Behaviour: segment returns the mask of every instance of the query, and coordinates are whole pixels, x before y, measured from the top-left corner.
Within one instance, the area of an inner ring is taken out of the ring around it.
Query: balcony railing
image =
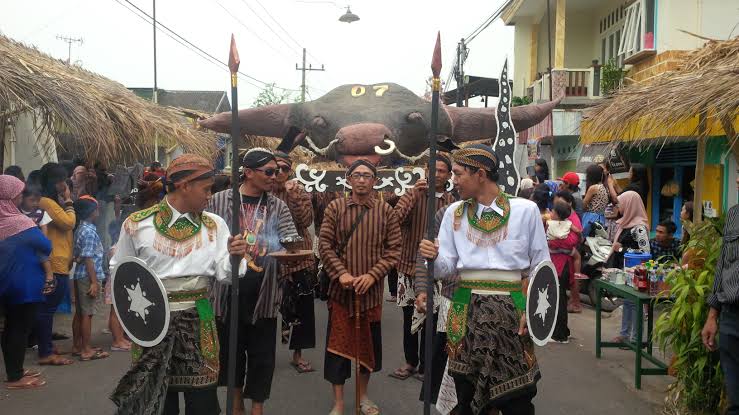
[[[600,97],[600,72],[596,73],[595,67],[585,68],[563,69],[566,73],[564,80],[564,91],[565,97],[587,98],[592,99]],[[532,101],[546,101],[550,100],[550,75],[546,73],[526,90]]]

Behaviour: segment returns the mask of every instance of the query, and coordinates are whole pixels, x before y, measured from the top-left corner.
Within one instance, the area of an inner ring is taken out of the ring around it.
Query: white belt
[[[198,276],[185,276],[187,277],[167,278],[161,280],[168,294],[182,291],[192,291],[209,287],[209,278]],[[170,311],[180,311],[195,307],[195,301],[185,301],[183,302],[170,302]]]
[[[506,281],[521,281],[521,270],[515,270],[478,269],[464,269],[459,271],[461,281],[462,280],[477,280]],[[510,292],[503,291],[477,290],[473,289],[471,292],[477,295],[510,295]]]

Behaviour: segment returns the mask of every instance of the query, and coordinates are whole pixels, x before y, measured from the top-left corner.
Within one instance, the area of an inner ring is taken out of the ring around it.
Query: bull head
[[[364,158],[377,163],[391,163],[399,158],[414,161],[423,156],[428,148],[427,143],[431,117],[431,103],[417,96],[408,89],[392,83],[370,85],[342,85],[316,100],[304,103],[284,104],[240,110],[239,115],[242,130],[244,134],[274,137],[284,137],[281,149],[289,151],[296,145],[302,145],[317,153],[347,165],[357,158]],[[496,108],[462,108],[443,106],[439,116],[438,136],[449,137],[454,143],[495,137],[498,129],[495,116]],[[517,131],[525,130],[541,122],[557,104],[558,100],[539,105],[518,106],[511,109],[511,121]],[[201,126],[219,132],[230,133],[231,113],[225,112],[200,121]],[[288,134],[291,128],[298,128],[304,134]]]

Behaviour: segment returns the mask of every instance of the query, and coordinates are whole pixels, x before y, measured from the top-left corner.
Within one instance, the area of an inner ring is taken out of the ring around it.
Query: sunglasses
[[[282,172],[283,173],[290,173],[291,171],[291,167],[286,165],[281,165],[283,166],[278,166],[277,170]]]
[[[276,173],[276,169],[270,168],[264,169],[254,168],[253,170],[259,171],[263,173],[265,176],[270,177],[274,176]]]

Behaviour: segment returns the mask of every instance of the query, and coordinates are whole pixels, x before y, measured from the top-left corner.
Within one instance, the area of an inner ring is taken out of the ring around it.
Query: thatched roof
[[[689,52],[677,69],[662,74],[645,84],[635,84],[624,87],[598,105],[589,110],[582,128],[584,142],[629,140],[632,144],[661,144],[682,137],[704,138],[716,135],[727,135],[733,139],[735,134],[732,130],[737,122],[739,103],[739,36],[727,41],[709,40],[703,48]],[[705,125],[700,127],[699,116],[705,120]]]
[[[216,150],[216,142],[212,134],[190,128],[178,115],[164,108],[138,97],[119,83],[77,66],[73,66],[4,36],[0,36],[0,116],[12,117],[27,110],[35,111],[40,126],[53,133],[60,127],[75,137],[85,150],[87,159],[125,160],[133,158],[152,157],[155,133],[159,136],[160,145],[166,147],[179,144],[187,151],[211,157]]]

